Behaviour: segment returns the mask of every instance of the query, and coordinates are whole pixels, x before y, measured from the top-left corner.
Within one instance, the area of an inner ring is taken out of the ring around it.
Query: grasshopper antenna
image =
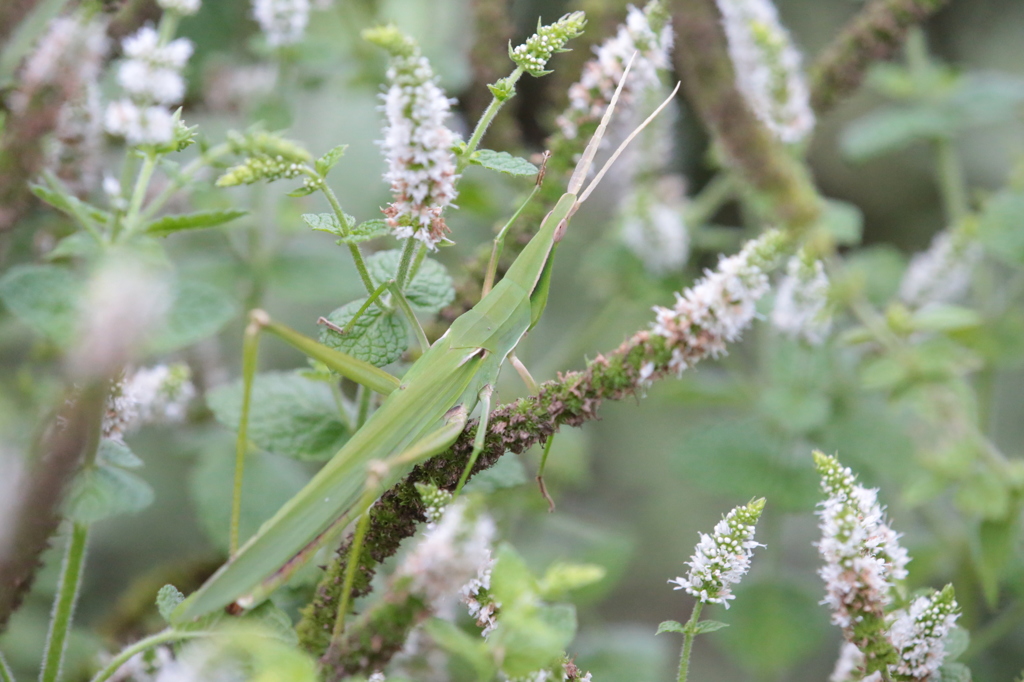
[[[660,113],[671,101],[679,90],[681,83],[678,82],[670,95],[635,129],[630,134],[618,147],[580,196],[575,205],[573,210],[587,199],[614,162],[632,140],[657,117]],[[621,88],[622,80],[618,86]],[[616,98],[618,93],[617,89]]]
[[[587,146],[570,179],[567,192],[571,194],[578,194],[587,176],[604,134],[609,123],[637,52],[635,50],[626,65],[622,76],[619,81],[609,104],[598,127]],[[576,205],[581,202],[577,200]]]

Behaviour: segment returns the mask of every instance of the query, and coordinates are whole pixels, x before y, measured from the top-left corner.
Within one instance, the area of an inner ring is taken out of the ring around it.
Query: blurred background
[[[533,483],[539,452],[509,458],[493,478],[493,509],[505,534],[539,570],[556,559],[600,563],[609,570],[604,581],[576,594],[581,632],[568,651],[595,680],[637,682],[673,680],[679,642],[670,635],[653,636],[660,620],[686,620],[693,601],[666,583],[684,572],[694,545],[733,506],[763,495],[769,501],[757,531],[760,548],[731,608],[707,614],[732,626],[697,640],[692,680],[820,680],[829,677],[841,637],[828,620],[815,550],[817,483],[809,455],[814,447],[836,454],[879,493],[912,556],[910,588],[954,582],[974,642],[966,660],[978,680],[1010,680],[1024,669],[1024,572],[1019,535],[1010,534],[995,596],[985,593],[973,539],[978,524],[951,491],[921,495],[921,423],[892,395],[863,385],[858,350],[834,341],[814,348],[778,335],[767,324],[757,324],[726,358],[654,385],[644,399],[605,403],[599,421],[559,433],[548,466],[548,484],[559,508],[551,515]],[[586,36],[551,63],[555,73],[541,80],[527,79],[485,145],[526,155],[540,151],[592,45],[611,33],[626,9],[618,0],[508,2],[507,24],[474,28],[472,0],[341,0],[314,15],[305,40],[275,65],[260,44],[247,1],[207,0],[199,14],[182,21],[181,33],[196,42],[184,118],[212,142],[259,119],[305,144],[316,155],[342,142],[351,145],[330,179],[347,212],[367,221],[389,202],[380,150],[380,98],[386,60],[358,35],[367,26],[391,20],[419,41],[449,95],[459,100],[451,125],[465,135],[486,100],[487,68],[502,69],[507,37],[515,43],[568,10],[585,9],[591,18]],[[198,399],[185,427],[149,427],[129,438],[157,495],[148,510],[99,524],[92,537],[69,670],[78,669],[95,642],[130,637],[155,589],[188,562],[216,562],[225,545],[234,437]],[[357,296],[361,288],[347,256],[324,235],[309,232],[298,216],[326,208],[318,198],[287,199],[285,183],[200,192],[192,198],[197,207],[243,206],[252,212],[236,226],[168,240],[180,274],[218,286],[237,303],[239,314],[219,336],[182,352],[203,392],[239,377],[243,310],[258,305],[299,330],[313,335],[316,319]],[[610,186],[578,215],[559,253],[550,306],[518,354],[539,381],[576,368],[650,323],[652,305],[663,305],[717,259],[715,244],[740,242],[695,239],[687,268],[657,277],[624,245],[614,220],[615,188]],[[849,264],[881,302],[895,291],[907,259],[945,227],[932,148],[917,144],[858,163],[844,153],[843,136],[852,123],[888,101],[868,86],[819,120],[807,158],[824,195],[851,203],[863,213],[863,246],[851,248]],[[924,26],[932,56],[961,72],[995,72],[1024,81],[1024,3],[1014,0],[954,0]],[[10,313],[0,313],[0,425],[15,448],[25,444],[58,388],[52,356]],[[491,237],[526,186],[471,169],[460,185],[459,210],[450,219],[455,245],[438,256],[458,278],[462,262]],[[972,192],[981,197],[998,189],[1024,153],[1024,123],[1019,105],[1012,116],[965,129],[955,142]],[[1022,456],[1024,381],[1021,346],[1009,343],[990,376],[988,434],[1009,456]],[[28,602],[0,638],[0,647],[23,676],[38,662],[61,554],[58,541]],[[808,64],[862,5],[852,0],[775,0]],[[312,465],[258,452],[249,471],[246,520],[250,531],[302,485]],[[691,195],[709,180],[708,141],[699,121],[680,96],[673,165],[685,174]],[[53,212],[35,211],[1,237],[3,268],[31,260],[67,228]],[[305,367],[298,354],[271,339],[261,345],[261,370]],[[714,216],[715,224],[737,228],[745,216],[731,203]],[[500,403],[527,392],[514,374],[499,383]],[[1013,497],[1011,525],[1015,529],[1020,509]]]

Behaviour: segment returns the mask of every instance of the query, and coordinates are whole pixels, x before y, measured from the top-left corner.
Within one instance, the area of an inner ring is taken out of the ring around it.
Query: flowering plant
[[[935,682],[1019,673],[1022,462],[1014,427],[1021,356],[1024,180],[1020,158],[978,159],[956,143],[964,136],[999,135],[1018,123],[1024,85],[1016,76],[950,68],[929,51],[925,29],[941,0],[869,0],[845,26],[809,27],[768,0],[653,0],[627,8],[597,0],[521,26],[505,1],[335,3],[328,0],[155,0],[151,2],[0,2],[0,682],[20,680],[341,680],[629,680],[762,678]],[[855,179],[906,163],[907,153],[928,154],[937,197],[913,203],[902,170],[868,196]],[[841,103],[863,84],[885,102],[860,119]],[[656,621],[657,612],[692,607],[689,619]],[[800,50],[835,34],[820,55]],[[677,665],[668,633],[683,635]]]

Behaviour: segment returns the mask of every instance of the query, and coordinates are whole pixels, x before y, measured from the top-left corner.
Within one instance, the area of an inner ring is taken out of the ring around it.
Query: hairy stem
[[[92,678],[90,682],[104,682],[110,678],[129,660],[136,655],[161,644],[197,638],[215,636],[216,633],[201,630],[181,631],[169,628],[139,641],[123,650]]]
[[[335,193],[320,176],[309,169],[307,174],[319,181],[319,187],[328,200],[344,233],[347,233],[349,226],[345,214]],[[351,243],[347,245],[361,279],[368,293],[372,294],[375,288],[366,266],[363,256],[358,244]]]
[[[463,152],[459,155],[456,172],[460,173],[468,166],[470,158],[477,148],[484,134],[498,112],[509,98],[501,99],[494,97],[480,118]],[[513,86],[517,82],[524,72],[523,68],[518,66],[507,78],[508,85]]]
[[[686,631],[684,634],[684,641],[681,654],[677,678],[677,682],[686,682],[688,674],[689,666],[693,643],[695,638],[694,629],[699,620],[703,605],[699,599],[695,604],[690,618],[686,625]]]
[[[65,555],[44,651],[43,665],[40,675],[40,682],[57,682],[60,678],[62,665],[68,637],[81,584],[82,572],[84,565],[89,528],[87,524],[74,523]]]

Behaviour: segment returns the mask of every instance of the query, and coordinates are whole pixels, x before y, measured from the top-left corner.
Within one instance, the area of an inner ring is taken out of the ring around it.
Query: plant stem
[[[500,99],[494,97],[480,118],[463,152],[459,157],[456,172],[461,173],[469,164],[469,160],[477,148],[484,134],[498,112],[508,99]],[[507,79],[508,85],[513,86],[517,82],[524,72],[523,67],[517,67]]]
[[[0,651],[0,682],[16,682],[14,675],[5,658]]]
[[[119,669],[123,665],[134,656],[160,644],[202,637],[212,636],[216,633],[201,630],[189,631],[180,631],[169,628],[139,641],[123,650],[92,678],[91,682],[103,682],[113,676]]]
[[[191,179],[193,175],[207,165],[228,153],[230,149],[226,142],[210,148],[192,161],[173,177],[168,184],[149,204],[142,212],[141,217],[142,222],[148,220],[178,191]]]
[[[412,261],[412,257],[416,247],[417,241],[411,237],[405,239],[395,280],[397,286],[400,291],[403,291],[409,279],[409,273]]]
[[[938,160],[937,173],[946,213],[947,222],[951,227],[956,225],[968,214],[967,186],[959,160],[953,143],[950,139],[943,137],[935,141]]]
[[[420,243],[415,256],[409,273],[408,280],[410,282],[414,280],[424,260],[428,250],[427,246],[423,243]]]
[[[344,575],[342,593],[332,633],[332,644],[339,642],[344,631],[345,620],[351,601],[351,595],[356,573],[359,568],[359,558],[369,524],[369,507],[376,495],[376,491],[368,485],[364,498],[368,503],[365,510],[358,520],[352,543],[350,547],[348,561]]]
[[[343,234],[347,235],[349,226],[345,215],[338,199],[333,191],[322,178],[311,169],[306,169],[307,174],[319,181],[319,187],[328,200],[342,229]],[[366,267],[361,251],[357,244],[349,243],[347,245],[361,279],[368,293],[372,294],[375,287]]]
[[[732,177],[726,172],[718,172],[690,202],[684,214],[684,221],[688,228],[692,229],[708,222],[727,200],[733,197],[735,189],[735,184]]]
[[[136,180],[130,202],[129,209],[124,221],[125,234],[130,235],[136,230],[140,222],[140,213],[143,201],[151,179],[156,166],[156,155],[147,151],[145,158]]]
[[[44,652],[44,658],[39,682],[55,682],[59,681],[68,636],[81,583],[82,571],[85,558],[89,527],[85,524],[74,523],[66,551]]]
[[[704,603],[698,600],[695,604],[690,618],[686,625],[686,631],[684,634],[684,639],[677,678],[677,682],[685,682],[687,678],[692,647],[695,636],[693,630],[699,620],[700,614]]]

